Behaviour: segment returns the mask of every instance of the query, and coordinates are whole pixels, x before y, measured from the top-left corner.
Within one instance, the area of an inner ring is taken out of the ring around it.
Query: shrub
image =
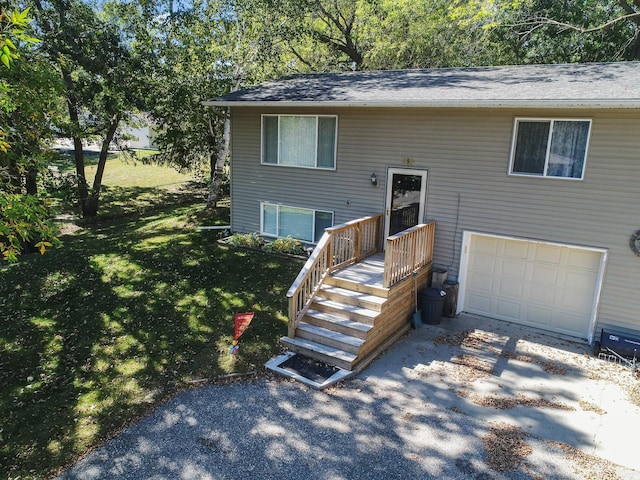
[[[290,254],[297,255],[304,255],[305,253],[304,247],[300,241],[289,236],[285,238],[279,238],[269,243],[264,246],[264,250],[268,252],[274,252]]]
[[[264,245],[264,239],[256,233],[240,234],[234,234],[227,238],[228,243],[233,246],[239,247],[259,248]]]

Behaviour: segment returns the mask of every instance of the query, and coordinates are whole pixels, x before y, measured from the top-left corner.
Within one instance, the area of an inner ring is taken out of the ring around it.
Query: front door
[[[387,196],[385,212],[385,238],[407,229],[423,222],[426,201],[427,183],[427,171],[397,168],[389,168],[387,182]]]

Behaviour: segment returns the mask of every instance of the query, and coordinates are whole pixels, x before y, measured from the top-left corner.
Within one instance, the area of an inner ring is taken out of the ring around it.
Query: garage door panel
[[[533,325],[542,328],[549,328],[552,324],[553,312],[551,308],[540,306],[528,305],[526,312],[525,320],[527,324]]]
[[[494,277],[486,275],[478,274],[471,274],[468,279],[469,286],[474,292],[490,294],[493,293],[493,289]]]
[[[555,305],[561,309],[565,309],[571,311],[573,311],[577,314],[586,315],[590,313],[592,304],[592,295],[576,291],[566,290],[566,289],[557,292]]]
[[[522,241],[502,241],[502,250],[505,257],[527,259],[529,252],[529,246],[528,242]]]
[[[558,269],[548,265],[530,264],[531,273],[531,282],[536,284],[540,284],[555,285],[558,283]]]
[[[494,256],[498,253],[498,249],[500,245],[498,242],[496,242],[489,237],[475,236],[474,241],[473,250],[478,254],[485,253]]]
[[[499,285],[497,293],[500,297],[521,297],[523,294],[524,284],[522,281],[518,281],[511,279],[499,281],[498,285]]]
[[[543,304],[552,305],[554,302],[556,291],[555,287],[547,284],[543,285],[533,284],[530,286],[529,297],[532,302],[540,303]]]
[[[474,312],[480,314],[484,314],[489,315],[492,311],[491,300],[490,296],[472,294],[468,296],[469,308]]]
[[[520,318],[521,314],[521,303],[499,299],[496,302],[496,313],[498,317],[504,320],[516,321]]]
[[[575,335],[575,332],[584,328],[584,317],[570,312],[555,312],[551,323],[554,325],[554,330],[569,335]]]
[[[598,272],[600,265],[600,259],[599,255],[594,255],[593,252],[571,249],[567,249],[567,259],[566,264],[570,267],[575,267],[581,269],[585,269],[591,272]]]
[[[467,261],[464,306],[466,311],[547,329],[584,338],[588,336],[597,292],[598,277],[603,256],[602,252],[583,248],[549,244],[518,239],[509,239],[478,234],[472,234]]]
[[[570,270],[566,272],[564,287],[570,289],[578,290],[590,293],[592,294],[594,289],[593,278],[593,272],[583,271]]]
[[[502,277],[517,279],[523,279],[526,274],[527,263],[521,260],[507,259],[503,259],[502,262],[496,262],[496,264],[500,264],[497,273]]]
[[[491,274],[493,274],[496,268],[496,256],[489,256],[482,254],[480,254],[471,259],[470,264],[470,270],[474,272],[485,272]]]
[[[550,264],[558,264],[560,261],[562,253],[562,247],[552,245],[536,244],[535,252],[533,256],[533,260],[537,262],[542,262]]]

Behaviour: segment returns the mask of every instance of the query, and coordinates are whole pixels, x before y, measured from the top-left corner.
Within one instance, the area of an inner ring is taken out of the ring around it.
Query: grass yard
[[[198,181],[191,175],[179,172],[174,169],[159,165],[144,163],[141,159],[152,154],[152,151],[137,151],[138,158],[113,153],[109,155],[105,167],[102,184],[102,189],[98,219],[112,218],[135,213],[139,214],[155,208],[159,205],[174,204],[181,201],[191,201],[188,195],[184,195],[185,191],[192,190],[198,185]],[[52,160],[51,165],[57,167],[61,174],[70,174],[75,173],[74,161],[71,154],[61,154]],[[98,154],[89,150],[85,155],[85,174],[90,186],[92,185],[98,162]],[[204,199],[203,194],[199,197]]]
[[[88,450],[97,445],[196,380],[213,380],[224,374],[262,370],[264,361],[278,351],[277,340],[286,333],[286,292],[302,265],[299,261],[218,246],[215,231],[196,231],[195,224],[227,224],[229,211],[221,208],[213,218],[205,214],[201,205],[175,201],[176,205],[87,225],[73,235],[63,236],[64,246],[43,256],[25,255],[18,264],[0,267],[0,472],[3,478],[47,478]],[[237,355],[228,354],[233,337],[233,314],[247,311],[256,312],[253,322],[241,338]]]

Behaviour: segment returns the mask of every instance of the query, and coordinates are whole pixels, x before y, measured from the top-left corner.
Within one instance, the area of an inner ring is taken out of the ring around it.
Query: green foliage
[[[623,0],[612,2],[601,0],[524,0],[514,3],[504,1],[496,15],[493,31],[496,39],[503,48],[510,50],[514,58],[513,63],[566,63],[631,60],[640,58],[640,11],[635,3],[628,3]],[[623,19],[625,15],[636,11],[636,15]]]
[[[640,59],[640,3],[623,0],[612,2],[601,0],[495,0],[491,1],[437,0],[426,2],[422,0],[279,0],[278,7],[286,20],[279,32],[292,54],[285,63],[293,71],[337,71],[353,69],[396,69],[511,64],[610,61]]]
[[[305,251],[302,243],[297,239],[287,236],[289,237],[279,238],[274,240],[264,245],[263,249],[268,252],[277,253],[282,253],[296,255],[304,255]]]
[[[47,202],[33,195],[13,194],[0,194],[0,252],[5,260],[9,262],[16,262],[19,256],[25,247],[29,247],[43,255],[49,247],[59,246],[60,242],[56,236],[57,229],[51,221],[47,220],[50,216],[50,211]]]
[[[261,248],[265,243],[264,238],[259,235],[260,234],[254,232],[245,234],[237,233],[232,235],[227,238],[227,244],[237,247],[257,248]]]
[[[295,239],[290,236],[276,239],[272,241],[267,242],[257,232],[243,234],[237,233],[227,237],[226,242],[230,245],[236,247],[241,247],[257,249],[261,249],[266,252],[273,253],[280,253],[296,255],[305,255],[304,247],[300,240]]]
[[[16,11],[8,12],[4,10],[0,10],[0,61],[7,69],[10,68],[13,61],[19,58],[19,51],[16,43],[22,42],[28,44],[33,44],[39,42],[39,40],[29,35],[27,31],[27,26],[31,20],[29,17],[29,8],[22,11]]]
[[[439,0],[428,2],[413,0],[383,0],[378,2],[361,2],[360,15],[365,18],[378,18],[377,22],[367,22],[366,29],[370,47],[365,55],[365,65],[371,69],[426,68],[463,66],[504,63],[499,50],[491,40],[484,26],[493,18],[485,12],[487,2],[452,2],[448,0]]]
[[[58,85],[50,67],[34,49],[24,48],[18,61],[17,54],[11,57],[10,68],[0,68],[0,83],[6,86],[0,113],[0,124],[3,128],[0,134],[0,252],[5,261],[16,262],[23,251],[36,251],[42,253],[61,244],[56,237],[56,229],[50,219],[52,210],[44,192],[37,192],[47,158],[47,149],[45,144],[52,136],[53,123],[57,117],[59,96]],[[19,41],[28,44],[36,44],[35,39],[27,35],[28,9],[19,14],[15,13],[9,17],[3,12],[0,17],[11,22],[15,27],[12,33]]]
[[[216,111],[202,106],[202,101],[278,75],[280,63],[275,60],[277,37],[272,35],[270,18],[278,13],[267,8],[267,2],[257,0],[245,1],[214,0],[205,2],[195,1],[177,11],[169,12],[164,2],[111,2],[109,7],[122,19],[122,28],[135,39],[131,46],[141,56],[145,54],[145,66],[154,73],[148,79],[146,94],[146,110],[154,122],[156,135],[154,141],[160,150],[150,160],[176,166],[182,170],[201,171],[211,174],[222,169],[226,158],[228,140],[225,136],[226,111]]]

